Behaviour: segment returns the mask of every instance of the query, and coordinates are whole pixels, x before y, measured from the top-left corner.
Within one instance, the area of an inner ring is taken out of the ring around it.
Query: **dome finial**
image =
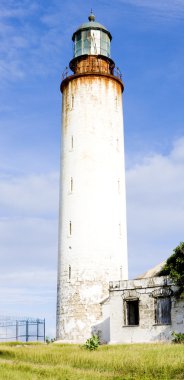
[[[88,18],[88,19],[90,22],[94,22],[95,20],[95,14],[94,16],[93,12],[91,8],[91,13]]]

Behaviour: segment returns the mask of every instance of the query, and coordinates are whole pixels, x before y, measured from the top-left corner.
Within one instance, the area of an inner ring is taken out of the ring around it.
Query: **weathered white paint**
[[[180,301],[175,298],[174,293],[177,289],[167,277],[153,277],[138,280],[120,281],[112,282],[110,285],[110,295],[108,300],[103,304],[103,315],[106,316],[106,306],[110,309],[109,313],[110,317],[110,343],[114,344],[121,343],[143,343],[165,341],[172,341],[172,331],[184,333],[184,301],[180,299]],[[155,321],[155,299],[152,295],[155,290],[165,289],[170,288],[173,292],[171,299],[171,324],[165,325],[158,325]],[[135,298],[139,299],[139,325],[135,326],[129,326],[125,325],[125,312],[124,303],[127,296],[130,300]]]
[[[103,322],[100,303],[108,296],[109,282],[118,278],[127,279],[127,241],[126,218],[125,181],[123,133],[122,98],[120,83],[112,77],[96,75],[78,77],[68,82],[63,91],[62,130],[61,192],[60,197],[59,257],[58,272],[57,334],[57,339],[72,342],[83,342],[90,336],[92,331],[97,331],[99,323]],[[71,266],[71,279],[69,279],[69,266]]]

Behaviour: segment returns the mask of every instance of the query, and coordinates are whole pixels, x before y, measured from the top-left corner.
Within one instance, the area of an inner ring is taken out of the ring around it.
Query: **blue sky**
[[[0,278],[1,314],[27,315],[47,318],[47,335],[55,335],[55,315],[58,215],[60,143],[61,97],[59,90],[62,72],[72,57],[72,33],[86,19],[92,6],[96,19],[107,27],[113,36],[112,45],[112,57],[122,72],[125,86],[124,97],[124,113],[125,135],[127,201],[129,264],[130,277],[134,277],[167,258],[178,243],[183,240],[184,212],[184,109],[183,105],[184,93],[184,44],[184,0],[105,0],[77,1],[41,0],[0,0],[0,131],[0,251],[1,259]]]

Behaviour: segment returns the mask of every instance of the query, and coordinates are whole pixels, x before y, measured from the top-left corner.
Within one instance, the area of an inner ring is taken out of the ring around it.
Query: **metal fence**
[[[0,340],[1,342],[6,341],[13,341],[32,342],[37,341],[44,342],[45,340],[45,319],[35,319],[29,318],[23,317],[25,318],[7,317],[0,317]]]

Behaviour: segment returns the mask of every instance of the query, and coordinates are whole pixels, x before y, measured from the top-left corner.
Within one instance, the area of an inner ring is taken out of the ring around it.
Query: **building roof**
[[[161,263],[150,269],[146,272],[141,275],[140,274],[137,278],[136,276],[136,279],[141,279],[153,277],[157,277],[159,274],[159,273],[166,263],[166,260]]]

